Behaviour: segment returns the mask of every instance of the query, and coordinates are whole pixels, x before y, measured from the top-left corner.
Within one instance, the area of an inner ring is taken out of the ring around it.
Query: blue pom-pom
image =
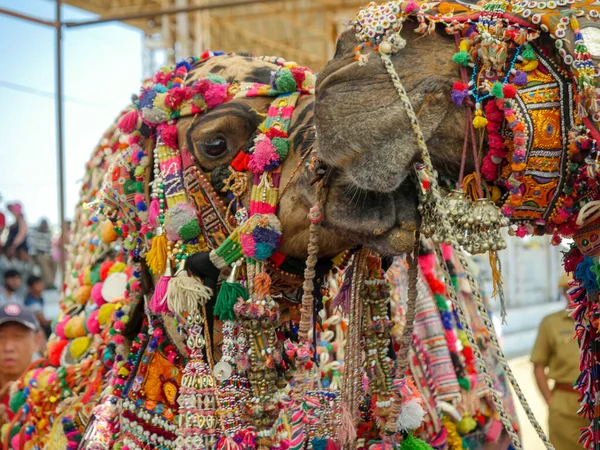
[[[191,64],[186,60],[183,60],[176,64],[176,69],[180,68],[181,67],[185,67],[188,71],[193,69],[191,68],[193,68]]]
[[[140,203],[136,203],[136,207],[138,211],[145,211],[147,210],[147,206],[146,206],[145,202],[138,202]]]
[[[156,90],[148,89],[142,92],[139,102],[139,107],[141,108],[152,107],[153,105],[153,101],[157,94]]]
[[[269,245],[261,242],[257,242],[255,248],[256,248],[254,258],[257,260],[265,260],[270,257],[273,252],[274,248]]]
[[[583,261],[579,263],[575,271],[574,275],[576,280],[582,283],[588,291],[595,290],[598,288],[597,278],[592,269],[594,265],[594,260],[586,255]]]
[[[157,84],[153,86],[153,88],[154,90],[159,93],[163,93],[167,92],[168,88],[160,84]]]

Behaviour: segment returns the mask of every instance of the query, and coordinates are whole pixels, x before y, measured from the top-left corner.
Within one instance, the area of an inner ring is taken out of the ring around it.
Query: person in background
[[[9,303],[0,307],[0,423],[12,420],[13,414],[9,407],[9,394],[10,386],[27,370],[40,346],[40,326],[33,312],[16,303]]]
[[[33,312],[41,325],[47,337],[49,337],[51,333],[51,320],[47,319],[44,314],[44,299],[42,294],[45,289],[45,285],[43,279],[35,275],[30,275],[27,280],[27,284],[28,292],[24,301],[24,306]]]
[[[6,226],[6,219],[5,215],[1,212],[0,213],[0,240]],[[1,243],[1,239],[0,242],[0,248],[2,247]]]
[[[30,231],[29,240],[30,253],[40,268],[42,278],[48,289],[56,289],[54,284],[57,267],[56,261],[52,257],[52,234],[50,228],[46,219],[42,219],[39,225]]]
[[[581,448],[578,443],[580,428],[589,426],[589,421],[585,418],[576,414],[580,406],[578,400],[579,394],[574,390],[574,385],[580,373],[579,366],[579,351],[577,342],[574,336],[574,323],[565,309],[547,316],[542,320],[531,356],[531,361],[534,365],[534,374],[538,388],[549,408],[549,437],[551,442],[557,450]],[[559,281],[560,295],[569,302],[568,290],[570,278],[565,274]],[[550,388],[549,379],[554,380],[554,388]]]
[[[0,286],[0,306],[10,303],[16,303],[23,304],[24,299],[20,293],[21,285],[21,276],[20,272],[14,269],[8,269],[4,274],[4,278],[2,286]]]
[[[28,227],[25,221],[22,207],[20,203],[13,203],[8,205],[7,206],[7,210],[11,212],[15,218],[15,220],[9,228],[7,238],[4,247],[16,250],[23,249],[27,252],[28,251],[27,240]]]

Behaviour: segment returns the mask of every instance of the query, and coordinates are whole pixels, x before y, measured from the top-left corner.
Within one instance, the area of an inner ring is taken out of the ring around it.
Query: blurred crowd
[[[23,206],[17,202],[6,204],[5,211],[0,211],[0,305],[15,303],[26,307],[35,312],[42,327],[49,331],[50,321],[43,316],[44,307],[43,291],[57,289],[57,271],[63,246],[61,234],[54,234],[47,219],[42,219],[35,225],[28,224],[26,220]]]

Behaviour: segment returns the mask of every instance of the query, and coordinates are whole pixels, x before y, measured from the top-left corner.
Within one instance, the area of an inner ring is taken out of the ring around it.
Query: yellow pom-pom
[[[462,420],[459,421],[456,425],[457,430],[462,434],[464,435],[469,433],[477,427],[477,422],[471,417],[465,414],[465,415]]]
[[[101,239],[106,243],[111,243],[115,241],[116,240],[118,236],[114,229],[112,222],[108,221],[106,221],[102,226],[101,235]]]
[[[85,318],[83,315],[78,315],[80,316],[73,317],[67,324],[68,327],[70,325],[73,337],[80,337],[86,335],[84,324]],[[65,336],[66,334],[66,327],[65,328]]]
[[[84,337],[78,337],[72,341],[69,347],[69,351],[71,355],[74,359],[79,360],[85,353],[89,347],[91,343],[91,339],[86,336]]]
[[[530,72],[536,70],[538,66],[538,60],[531,60],[522,66],[522,71],[526,72]]]
[[[110,274],[114,273],[118,273],[122,272],[126,269],[127,265],[126,264],[121,262],[116,262],[118,263],[113,264],[108,273]]]
[[[459,47],[459,51],[468,51],[469,49],[469,44],[467,40],[466,39],[462,39],[460,42]]]
[[[64,334],[67,339],[72,339],[75,337],[73,331],[72,327],[73,323],[73,319],[70,319],[66,324],[64,328]]]
[[[496,203],[500,200],[502,196],[502,192],[501,191],[497,186],[493,186],[491,189],[491,198],[494,203]]]
[[[128,371],[125,367],[121,367],[118,372],[119,375],[122,376],[126,377],[129,373],[129,369]]]
[[[79,287],[73,296],[74,300],[78,303],[82,305],[85,305],[90,297],[92,286],[88,285],[84,285]]]
[[[92,285],[91,276],[91,266],[90,268],[89,266],[84,269],[83,279],[83,283],[86,285]]]
[[[458,336],[458,338],[464,347],[466,347],[470,346],[467,336],[464,330],[459,330],[457,334]]]
[[[105,325],[110,319],[113,312],[115,308],[115,305],[110,303],[106,303],[101,306],[98,315],[98,321],[100,325]]]
[[[488,124],[488,120],[484,117],[480,109],[475,112],[475,117],[473,120],[473,126],[478,129],[484,128]]]

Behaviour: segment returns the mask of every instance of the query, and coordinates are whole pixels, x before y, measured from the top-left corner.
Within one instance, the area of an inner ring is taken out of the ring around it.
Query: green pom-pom
[[[90,274],[90,279],[92,283],[93,284],[97,283],[101,281],[100,274],[100,269],[101,265],[99,264],[97,264],[93,269]]]
[[[537,57],[533,48],[530,44],[526,44],[524,50],[521,55],[525,60],[535,60],[538,58]]]
[[[400,450],[433,450],[431,446],[424,441],[415,437],[411,434],[408,434],[403,440],[400,446]]]
[[[503,86],[501,82],[498,82],[494,83],[491,91],[491,95],[499,99],[505,98],[504,97],[503,90]]]
[[[11,411],[16,414],[21,407],[25,402],[26,400],[25,396],[21,390],[19,390],[10,398],[9,405]]]
[[[452,60],[453,62],[461,65],[466,66],[468,65],[470,61],[470,57],[468,53],[468,52],[463,50],[458,52],[453,55]]]
[[[189,240],[197,238],[201,231],[200,228],[198,219],[195,219],[185,224],[180,228],[178,233],[180,237],[184,240]]]
[[[249,295],[247,289],[239,283],[225,281],[222,284],[218,294],[214,308],[214,315],[220,318],[220,320],[235,320],[235,314],[233,308],[239,299],[247,300]]]
[[[213,83],[222,85],[227,83],[226,79],[218,75],[213,74],[209,73],[204,78]]]
[[[469,391],[471,386],[469,380],[465,377],[461,377],[457,379],[458,383],[465,391]]]
[[[436,303],[437,308],[441,311],[447,311],[448,307],[445,296],[440,294],[435,294],[434,296]]]
[[[275,83],[278,92],[283,93],[295,92],[297,89],[297,85],[295,80],[290,70],[286,69],[281,69],[277,75]]]
[[[287,157],[289,149],[289,139],[276,137],[271,140],[271,142],[277,153],[279,157],[282,163]]]

